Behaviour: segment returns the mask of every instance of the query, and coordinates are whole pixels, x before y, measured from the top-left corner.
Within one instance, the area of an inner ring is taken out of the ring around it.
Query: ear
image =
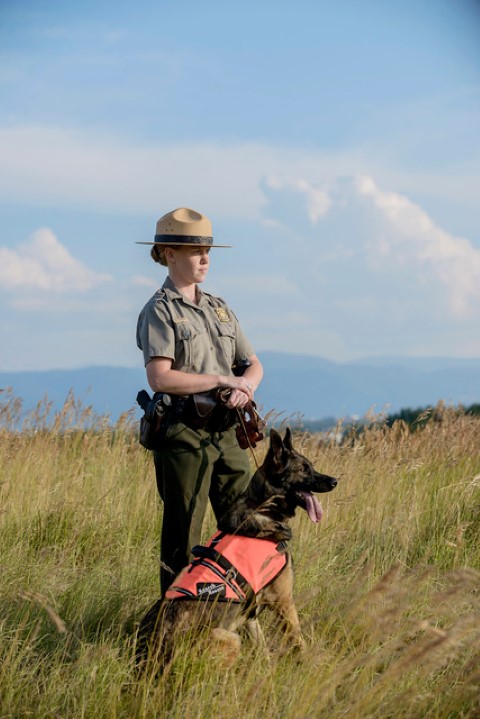
[[[270,429],[270,451],[276,461],[280,459],[284,447],[282,439],[279,433],[274,429]]]
[[[291,431],[289,427],[286,428],[285,436],[283,442],[286,449],[291,452],[293,451],[292,438]]]
[[[164,250],[164,255],[166,259],[166,261],[174,262],[175,256],[175,249],[169,246],[166,246]]]

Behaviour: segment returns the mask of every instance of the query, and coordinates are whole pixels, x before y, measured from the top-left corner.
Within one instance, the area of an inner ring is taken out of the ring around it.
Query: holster
[[[144,411],[143,417],[141,417],[139,427],[139,441],[142,446],[149,450],[155,450],[159,448],[164,437],[166,427],[165,416],[165,407],[163,403],[163,393],[155,393],[152,399],[146,390],[140,390],[137,395],[137,402]]]

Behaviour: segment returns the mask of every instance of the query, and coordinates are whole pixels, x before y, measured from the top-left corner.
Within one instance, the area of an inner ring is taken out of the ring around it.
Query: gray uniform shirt
[[[137,326],[137,345],[143,351],[145,365],[154,357],[164,357],[172,360],[172,368],[190,373],[231,375],[233,365],[237,362],[245,360],[255,352],[240,327],[236,317],[222,299],[200,291],[200,298],[198,304],[192,303],[179,292],[168,276],[163,285],[147,303],[139,315]]]

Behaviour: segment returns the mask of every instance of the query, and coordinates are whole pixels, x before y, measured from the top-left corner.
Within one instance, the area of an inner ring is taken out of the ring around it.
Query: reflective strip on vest
[[[167,591],[165,599],[225,600],[243,602],[247,598],[244,590],[235,580],[235,569],[245,578],[256,594],[273,580],[286,566],[287,558],[283,544],[268,540],[216,532],[206,546],[213,549],[224,557],[234,567],[227,571],[210,559],[197,558],[181,572]]]

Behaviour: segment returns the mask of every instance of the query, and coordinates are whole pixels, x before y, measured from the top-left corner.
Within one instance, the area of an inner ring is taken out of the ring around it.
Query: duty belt
[[[186,396],[164,394],[162,400],[168,414],[176,421],[182,422],[193,429],[205,429],[211,431],[224,431],[234,426],[237,421],[237,415],[235,411],[227,408],[223,402],[219,401],[216,390],[208,392],[191,394]]]

